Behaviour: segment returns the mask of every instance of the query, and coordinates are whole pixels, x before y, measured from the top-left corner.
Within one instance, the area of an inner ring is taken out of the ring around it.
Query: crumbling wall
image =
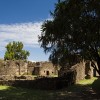
[[[93,67],[91,67],[91,62],[89,61],[88,60],[85,64],[85,74],[87,79],[92,78],[94,75],[94,71],[95,71]]]
[[[50,62],[35,62],[37,63],[33,62],[28,61],[28,62],[21,60],[10,60],[4,61],[3,59],[0,63],[0,74],[3,75],[37,75],[46,76],[53,75],[57,74],[58,70],[57,70],[56,66],[52,66],[54,65]]]
[[[6,74],[7,68],[5,66],[5,62],[2,60],[0,60],[0,75]]]
[[[83,61],[71,67],[71,71],[72,69],[75,73],[75,77],[77,83],[78,81],[84,79],[86,75],[85,74],[85,62]]]
[[[56,66],[55,66],[50,62],[44,62],[46,63],[42,63],[42,66],[40,70],[40,74],[43,75],[53,75],[57,74]]]
[[[74,72],[76,82],[79,82],[77,81],[81,80],[85,78],[89,78],[93,77],[93,68],[91,66],[91,62],[89,61],[85,62],[84,60],[72,66],[71,67],[69,70],[66,66],[66,68],[61,68],[59,72],[58,76],[63,76],[68,75],[66,74],[70,71]]]
[[[33,62],[28,61],[27,72],[28,76],[29,75],[35,74],[32,72],[34,72],[34,68],[36,64],[37,63]]]
[[[27,73],[27,63],[25,61],[19,60],[13,60],[15,61],[11,60],[6,60],[8,61],[2,61],[0,64],[0,75],[21,75],[25,73]]]
[[[46,76],[57,75],[58,74],[58,70],[56,69],[56,65],[55,67],[51,62],[41,62],[39,63],[41,64],[37,63],[34,69],[34,74],[37,75]]]

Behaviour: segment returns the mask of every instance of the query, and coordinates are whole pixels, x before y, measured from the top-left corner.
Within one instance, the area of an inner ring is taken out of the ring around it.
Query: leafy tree
[[[100,0],[59,0],[58,3],[55,4],[55,8],[54,12],[51,12],[51,16],[53,17],[53,20],[47,20],[43,23],[42,28],[42,33],[40,37],[39,35],[39,42],[41,43],[41,47],[43,48],[45,52],[51,52],[50,59],[54,64],[58,64],[62,65],[62,66],[66,64],[66,62],[72,62],[73,59],[73,61],[77,58],[75,57],[84,59],[92,61],[92,67],[94,67],[100,75]],[[94,61],[97,62],[98,67],[96,67]]]
[[[27,58],[30,54],[28,51],[24,50],[23,49],[23,43],[21,42],[17,42],[13,41],[11,44],[11,42],[7,44],[6,49],[6,51],[4,57],[5,60],[26,60]]]

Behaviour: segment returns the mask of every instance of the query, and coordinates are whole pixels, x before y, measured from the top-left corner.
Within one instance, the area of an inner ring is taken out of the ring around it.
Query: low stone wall
[[[7,85],[12,86],[25,88],[36,89],[51,90],[55,90],[65,88],[75,83],[75,81],[73,77],[75,75],[71,72],[69,72],[66,76],[62,77],[56,77],[52,78],[48,77],[44,77],[42,78],[38,77],[33,80],[26,80],[24,76],[18,77],[16,76],[15,80],[2,80],[0,81],[0,85]]]
[[[12,75],[0,75],[0,81],[3,81],[14,80],[14,76]]]
[[[0,75],[0,81],[4,81],[15,80],[34,80],[35,77],[31,75],[16,75],[18,76],[14,75]]]
[[[50,90],[61,89],[67,87],[68,87],[68,80],[60,78],[41,78],[43,79],[31,80],[14,80],[4,81],[0,81],[0,85],[5,85],[19,87],[25,88],[36,89]]]

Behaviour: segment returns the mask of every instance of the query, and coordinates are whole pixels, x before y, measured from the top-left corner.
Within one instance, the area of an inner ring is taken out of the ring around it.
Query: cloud
[[[26,23],[22,23],[18,24],[20,23],[14,24],[0,24],[0,50],[4,50],[6,45],[10,42],[15,41],[19,41],[23,42],[24,46],[27,47],[39,47],[38,40],[38,35],[42,34],[41,33],[41,26],[43,22],[41,22],[43,21],[39,22],[31,23],[33,22]]]

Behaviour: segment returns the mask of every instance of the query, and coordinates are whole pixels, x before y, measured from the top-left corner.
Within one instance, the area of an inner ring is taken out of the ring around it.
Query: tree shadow
[[[93,90],[91,85],[82,85],[79,84],[71,86],[66,89],[63,89],[59,91],[56,91],[56,94],[51,93],[51,95],[57,96],[56,97],[56,99],[54,100],[100,100],[100,96],[95,92]]]
[[[65,89],[55,90],[39,90],[29,89],[14,87],[7,87],[6,89],[0,90],[0,100],[100,100],[100,96],[95,92],[93,91],[92,86],[93,85],[84,85],[76,84],[78,85],[69,86],[69,87]]]
[[[98,79],[93,82],[92,87],[95,92],[100,95],[100,77],[98,77]]]
[[[25,96],[24,98],[25,94],[27,94],[27,91],[22,91],[24,90],[13,87],[8,87],[8,88],[1,90],[0,91],[0,100],[15,100],[19,99],[20,100],[25,98]],[[27,100],[26,98],[25,100]],[[19,90],[19,91],[18,92],[18,90]]]
[[[47,100],[43,98],[47,98],[45,96],[45,93],[47,97],[47,94],[44,90],[44,92],[40,90],[35,90],[23,88],[20,88],[16,87],[18,88],[14,87],[9,87],[3,90],[0,90],[0,100]]]

